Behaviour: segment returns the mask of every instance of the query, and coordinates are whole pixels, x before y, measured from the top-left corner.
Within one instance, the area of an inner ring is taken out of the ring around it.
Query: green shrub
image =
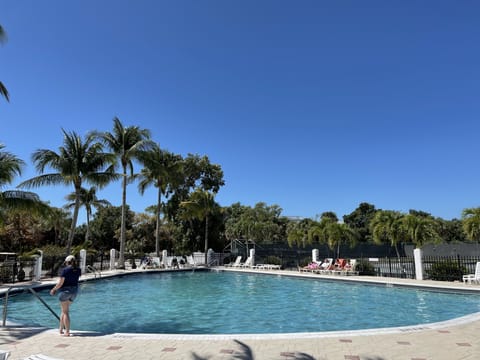
[[[0,282],[7,283],[12,282],[14,278],[13,266],[9,265],[0,265]]]
[[[433,264],[430,270],[427,270],[427,274],[431,280],[446,281],[453,281],[457,280],[461,281],[463,275],[467,272],[466,268],[453,261],[445,261],[443,262],[438,262]]]
[[[21,282],[24,281],[25,277],[25,272],[21,266],[19,270],[18,269],[17,280]]]
[[[279,257],[275,256],[267,256],[264,261],[267,264],[278,265],[282,265],[282,261]]]
[[[300,267],[304,267],[308,265],[308,264],[312,262],[312,260],[309,256],[308,258],[304,258],[299,261],[299,265]]]
[[[370,275],[368,276],[376,275],[375,269],[373,265],[369,262],[365,260],[360,260],[356,263],[355,268],[355,270],[359,272],[359,275]]]

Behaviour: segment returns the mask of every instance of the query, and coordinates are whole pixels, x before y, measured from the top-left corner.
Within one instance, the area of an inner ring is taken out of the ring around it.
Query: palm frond
[[[50,174],[44,174],[25,181],[21,183],[16,187],[21,188],[33,188],[42,186],[47,185],[52,185],[67,184],[70,182],[65,177],[60,174],[56,173]]]
[[[8,90],[7,89],[3,83],[1,81],[0,84],[0,95],[1,95],[9,102],[10,99]]]
[[[6,32],[4,28],[0,25],[0,44],[1,44],[5,43],[8,39],[7,33]]]
[[[11,183],[16,175],[21,175],[21,170],[25,163],[20,159],[14,155],[9,152],[5,151],[1,151],[4,147],[4,145],[0,143],[0,186],[6,184]]]

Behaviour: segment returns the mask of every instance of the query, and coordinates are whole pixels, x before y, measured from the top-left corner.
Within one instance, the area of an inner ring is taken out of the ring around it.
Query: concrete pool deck
[[[399,328],[298,334],[230,335],[190,335],[122,334],[100,335],[95,333],[77,332],[73,328],[71,337],[61,337],[57,330],[8,326],[0,330],[0,350],[11,352],[9,359],[24,359],[33,354],[42,354],[53,358],[69,360],[84,359],[178,359],[209,360],[223,359],[260,360],[287,360],[291,359],[312,360],[330,360],[334,359],[351,360],[385,360],[395,359],[418,360],[424,359],[433,360],[480,359],[480,312],[446,322]],[[281,270],[269,270],[265,271],[244,269],[234,271],[275,274],[384,284],[388,286],[412,286],[429,287],[457,291],[480,292],[480,285],[465,285],[461,283],[453,283],[359,276],[340,277],[333,275],[320,275]],[[48,285],[56,281],[42,281],[42,285]],[[104,275],[121,274],[125,272],[106,273]],[[106,309],[95,309],[100,313]],[[225,271],[233,271],[226,267]]]

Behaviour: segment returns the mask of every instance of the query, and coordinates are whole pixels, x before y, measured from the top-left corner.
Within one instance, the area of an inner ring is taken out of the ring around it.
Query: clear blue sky
[[[252,206],[259,202],[279,205],[286,216],[314,217],[325,211],[334,211],[340,217],[353,211],[362,201],[374,204],[377,208],[403,211],[422,210],[446,219],[459,218],[463,209],[480,206],[480,20],[480,3],[475,1],[384,1],[180,0],[99,0],[2,0],[0,21],[10,38],[0,49],[0,79],[10,91],[11,103],[0,100],[0,143],[28,163],[23,174],[13,185],[37,175],[29,157],[38,148],[58,149],[62,142],[61,128],[84,135],[90,130],[111,131],[115,115],[126,125],[137,125],[152,130],[153,139],[164,148],[184,156],[190,153],[205,155],[223,168],[226,184],[215,198],[224,207],[236,202]],[[152,191],[142,198],[133,184],[128,189],[127,200],[134,211],[141,211],[156,201]],[[54,206],[62,206],[69,189],[44,187],[35,191]],[[100,191],[98,196],[120,206],[121,200],[120,182]]]

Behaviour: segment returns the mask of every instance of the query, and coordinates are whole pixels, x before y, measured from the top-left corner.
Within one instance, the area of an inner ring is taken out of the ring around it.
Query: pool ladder
[[[95,279],[97,276],[98,273],[98,277],[101,277],[101,272],[99,271],[94,267],[90,265],[86,265],[88,266],[86,268],[87,272],[94,273]]]
[[[55,313],[53,309],[37,294],[33,288],[28,288],[18,287],[16,288],[25,290],[26,289],[36,297],[59,321],[60,319],[57,313]],[[16,287],[13,286],[8,288],[5,294],[4,300],[3,313],[2,326],[5,327],[6,325],[6,321],[8,309],[8,299],[10,291]]]

